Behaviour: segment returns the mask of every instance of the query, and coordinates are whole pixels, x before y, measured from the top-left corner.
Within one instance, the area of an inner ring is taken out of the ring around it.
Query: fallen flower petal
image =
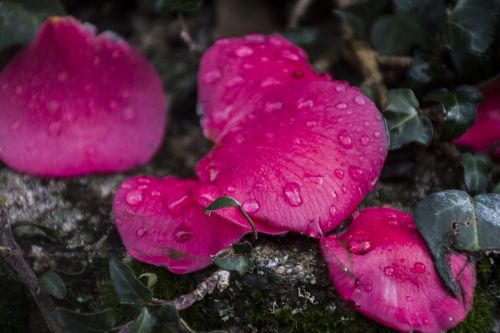
[[[340,296],[356,310],[373,319],[387,326],[400,331],[409,332],[415,331],[432,333],[445,331],[455,326],[465,318],[471,307],[476,280],[474,264],[468,261],[465,255],[454,254],[450,257],[453,275],[462,289],[461,297],[455,298],[449,294],[436,271],[426,244],[416,229],[412,216],[391,208],[370,208],[362,211],[352,222],[346,231],[339,236],[333,235],[321,240],[322,249],[327,262],[332,280]]]
[[[15,170],[37,175],[62,177],[98,172],[122,171],[146,163],[153,155],[162,143],[166,122],[166,100],[158,74],[147,60],[123,40],[110,33],[95,34],[95,29],[70,17],[53,17],[44,23],[33,42],[13,58],[0,74],[0,159]]]
[[[127,251],[136,259],[150,264],[167,267],[171,271],[178,274],[189,273],[203,268],[211,264],[211,256],[239,241],[251,229],[241,227],[215,214],[209,217],[205,215],[203,211],[204,207],[195,202],[191,193],[200,185],[194,180],[182,180],[171,177],[160,179],[152,177],[135,177],[125,181],[120,187],[115,196],[113,204],[113,211],[117,227]]]

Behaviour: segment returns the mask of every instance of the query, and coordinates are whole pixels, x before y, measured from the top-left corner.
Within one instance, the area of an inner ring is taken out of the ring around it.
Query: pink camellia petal
[[[500,142],[500,89],[494,93],[489,95],[485,94],[485,100],[479,104],[477,111],[477,116],[476,121],[472,127],[463,135],[453,142],[456,144],[479,151],[485,151],[493,145]],[[495,158],[500,159],[500,148],[497,148],[492,154]]]
[[[254,111],[224,135],[209,155],[198,163],[197,172],[202,183],[210,183],[218,187],[223,194],[231,196],[248,207],[250,216],[279,230],[290,230],[317,237],[337,226],[354,211],[368,191],[372,189],[378,177],[387,152],[387,140],[382,118],[374,104],[357,89],[336,81],[310,81],[287,86],[264,96],[256,102]]]
[[[239,241],[251,229],[241,227],[214,214],[209,217],[204,214],[203,207],[194,201],[191,193],[200,185],[194,180],[182,180],[171,177],[160,179],[152,177],[135,177],[125,181],[117,191],[113,204],[113,212],[115,217],[116,225],[127,250],[134,258],[147,263],[160,266],[165,266],[171,271],[178,274],[194,272],[211,264],[211,256]]]
[[[81,23],[70,17],[60,18],[49,18],[42,26],[34,41],[18,54],[0,74],[0,159],[14,169],[32,174],[50,176],[68,176],[99,172],[122,171],[147,162],[158,149],[163,137],[166,123],[166,100],[158,74],[148,61],[123,40],[110,33],[96,34],[90,25]]]
[[[371,318],[389,327],[406,332],[441,332],[455,326],[466,317],[472,303],[474,287],[476,283],[474,266],[465,255],[452,254],[450,258],[453,274],[457,282],[462,288],[462,293],[457,299],[449,294],[434,267],[431,256],[424,241],[416,229],[412,216],[391,208],[368,208],[356,216],[347,230],[339,236],[332,235],[321,240],[322,249],[334,284],[341,297],[358,311]]]
[[[199,75],[199,104],[203,113],[202,124],[206,136],[216,141],[221,134],[229,129],[247,114],[253,112],[253,105],[264,95],[291,83],[314,80],[326,80],[326,78],[315,73],[309,64],[305,52],[301,49],[282,37],[275,35],[269,37],[261,35],[249,35],[244,38],[221,39],[205,53],[202,59]]]

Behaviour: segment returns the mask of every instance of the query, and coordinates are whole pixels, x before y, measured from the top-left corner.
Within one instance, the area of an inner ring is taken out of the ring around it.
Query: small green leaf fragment
[[[450,141],[465,133],[470,126],[475,122],[477,106],[480,101],[484,98],[478,88],[464,85],[459,87],[453,92],[451,92],[445,88],[436,90],[430,93],[425,97],[425,101],[432,101],[440,103],[444,117],[443,130],[442,128],[441,139],[446,141]]]
[[[500,181],[499,183],[495,185],[493,192],[497,194],[500,194]]]
[[[485,153],[472,154],[467,152],[461,155],[460,161],[464,171],[464,179],[467,190],[469,193],[474,194],[483,193],[487,191],[487,186],[491,180],[492,174],[493,162],[490,156]]]
[[[109,268],[112,284],[121,302],[121,303],[128,304],[144,305],[150,302],[152,298],[152,294],[151,290],[142,284],[134,275],[131,269],[126,265],[115,259],[110,259],[109,264]]]
[[[37,229],[48,237],[51,238],[61,244],[63,244],[64,243],[58,231],[49,227],[36,223],[24,221],[20,222],[17,222],[11,226],[12,230],[14,230],[20,227],[31,227]]]
[[[228,196],[220,196],[209,205],[205,210],[205,214],[209,216],[210,215],[212,211],[224,208],[239,206],[241,206],[239,202],[233,198]]]
[[[474,197],[475,203],[475,211],[478,223],[478,235],[477,237],[482,251],[490,250],[491,251],[500,251],[500,194],[492,193],[481,194]]]
[[[63,299],[66,295],[67,291],[63,280],[57,273],[53,271],[49,271],[41,276],[38,281],[39,286],[46,292],[54,297],[58,299]]]
[[[146,285],[148,288],[152,288],[157,283],[158,279],[157,275],[153,273],[144,273],[139,276],[139,280],[145,279],[146,281]]]
[[[219,268],[232,271],[237,271],[240,275],[244,275],[249,269],[251,264],[250,260],[247,256],[241,255],[231,255],[227,256],[217,257],[213,259],[214,264],[218,266]]]
[[[420,116],[417,111],[419,103],[413,91],[409,89],[395,89],[388,92],[388,98],[390,103],[383,112],[384,117],[386,121],[390,136],[390,149],[397,149],[411,142],[418,142],[425,145],[429,144],[432,138],[433,132],[432,124],[428,118],[424,116]]]
[[[243,242],[232,244],[232,248],[233,248],[235,254],[242,254],[240,255],[250,254],[253,248],[252,244],[251,243],[247,241],[243,241]]]
[[[116,322],[115,314],[113,309],[106,309],[102,311],[93,313],[78,313],[66,309],[58,308],[56,311],[56,316],[57,320],[65,332],[72,333],[105,333],[115,326]]]
[[[137,319],[136,319],[134,323],[126,332],[127,333],[151,333],[154,323],[155,319],[152,317],[147,308],[143,308]]]

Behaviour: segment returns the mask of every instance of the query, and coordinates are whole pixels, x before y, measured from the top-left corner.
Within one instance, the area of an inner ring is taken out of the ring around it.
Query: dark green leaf
[[[311,27],[300,27],[295,29],[283,31],[282,34],[289,40],[293,43],[303,46],[314,44],[320,41],[320,33],[319,29]]]
[[[0,50],[12,45],[19,44],[23,44],[29,42],[34,36],[44,19],[52,15],[64,15],[64,10],[59,1],[53,0],[0,0]]]
[[[150,333],[154,324],[155,320],[151,315],[148,310],[147,308],[143,308],[139,316],[135,321],[133,325],[125,332],[128,333]]]
[[[152,288],[157,283],[158,279],[157,275],[153,273],[144,273],[139,276],[139,280],[146,280],[146,284],[145,284],[148,288]]]
[[[469,193],[474,194],[483,193],[487,191],[487,186],[491,180],[492,174],[493,161],[487,153],[479,153],[475,154],[469,153],[463,153],[460,159],[461,164],[464,170],[464,177],[466,188]]]
[[[109,264],[109,268],[112,284],[117,294],[120,299],[121,303],[143,305],[149,303],[152,297],[152,293],[150,289],[143,285],[134,275],[131,269],[126,265],[115,259],[110,259]]]
[[[446,8],[443,0],[393,0],[396,7],[396,12],[414,16],[421,23],[435,27],[443,23],[446,18]]]
[[[444,117],[444,121],[441,136],[442,140],[450,141],[460,136],[475,122],[477,105],[483,98],[482,94],[475,86],[459,86],[454,92],[451,92],[445,88],[434,91],[428,94],[425,98],[426,101],[432,101],[440,103]]]
[[[11,226],[13,231],[19,227],[31,227],[36,229],[44,233],[46,236],[51,238],[59,243],[63,244],[63,241],[60,235],[57,231],[53,229],[36,223],[28,222],[17,222]]]
[[[413,45],[425,45],[428,38],[427,33],[420,24],[413,20],[410,16],[400,14],[398,15],[386,15],[379,17],[371,29],[370,40],[376,50],[382,53],[391,55],[408,53]]]
[[[232,248],[233,248],[235,254],[248,254],[252,252],[253,247],[251,243],[247,241],[243,241],[243,242],[232,244]]]
[[[214,264],[223,269],[233,271],[237,271],[240,275],[244,275],[248,271],[250,267],[250,260],[248,257],[241,255],[233,255],[227,256],[217,257],[213,259]]]
[[[212,211],[220,209],[229,207],[240,206],[240,203],[236,200],[228,196],[221,196],[215,200],[205,209],[205,213],[206,215],[210,215]]]
[[[449,253],[453,250],[469,252],[492,250],[500,251],[500,194],[484,194],[478,195],[473,198],[465,192],[456,190],[450,190],[431,194],[418,204],[415,211],[415,223],[426,242],[432,255],[437,270],[446,285],[454,294],[458,294],[459,288],[452,276],[448,258]]]
[[[446,68],[444,64],[434,57],[429,55],[426,55],[421,53],[417,53],[414,58],[414,60],[408,74],[411,82],[418,85],[423,85],[442,77],[443,77],[446,72]]]
[[[367,28],[365,23],[361,18],[350,12],[345,10],[334,10],[334,13],[339,16],[346,20],[347,24],[349,25],[356,36],[360,38],[366,38],[367,34]]]
[[[429,119],[418,114],[417,110],[419,103],[416,97],[412,91],[408,89],[397,89],[388,91],[388,98],[390,103],[384,111],[383,114],[386,121],[390,136],[390,149],[396,149],[411,142],[418,142],[425,145],[429,144],[432,138],[433,129]]]
[[[193,11],[199,8],[203,1],[201,0],[157,0],[156,5],[159,10],[168,11],[166,12],[175,11],[182,11],[186,12]]]
[[[494,191],[493,192],[497,194],[500,194],[500,182],[494,187]]]
[[[58,299],[63,299],[66,295],[66,288],[64,283],[60,276],[56,272],[50,271],[40,277],[38,282],[40,287],[46,292],[54,297]]]
[[[352,2],[355,4],[345,7],[344,10],[349,12],[363,20],[367,26],[371,26],[376,18],[377,18],[387,9],[389,2],[388,0],[366,0],[358,2]]]
[[[152,333],[175,333],[180,332],[179,327],[179,321],[180,319],[179,314],[175,306],[167,304],[169,305],[163,305],[150,307],[150,311],[156,320],[155,326],[154,324]]]
[[[496,18],[500,4],[495,0],[459,0],[455,7],[449,15],[447,23],[446,39],[449,46],[453,49],[460,49],[476,53],[482,53],[487,50],[494,38],[494,33]]]
[[[65,333],[105,333],[115,326],[116,322],[115,314],[113,309],[106,309],[100,312],[84,314],[71,311],[59,308],[56,311],[56,317],[59,323],[62,327]]]

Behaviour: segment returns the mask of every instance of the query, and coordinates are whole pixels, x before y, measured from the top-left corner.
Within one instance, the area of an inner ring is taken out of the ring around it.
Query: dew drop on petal
[[[270,112],[281,109],[282,107],[282,103],[280,102],[269,102],[265,104],[265,111]]]
[[[394,268],[391,266],[386,266],[384,269],[384,274],[388,276],[393,276],[394,274]]]
[[[339,179],[343,179],[345,174],[343,170],[341,169],[336,169],[334,173],[335,173],[335,176]]]
[[[242,208],[248,213],[254,213],[258,211],[260,207],[258,202],[254,200],[248,200],[242,204]]]
[[[374,135],[375,138],[379,138],[381,135],[381,133],[377,131],[375,131],[373,135]]]
[[[361,144],[364,146],[368,146],[370,143],[370,138],[367,136],[362,136],[360,140]]]
[[[142,192],[138,190],[134,190],[127,193],[126,198],[126,202],[130,205],[136,205],[142,201],[143,200],[142,193]]]
[[[363,170],[357,167],[352,166],[350,167],[349,168],[349,173],[353,179],[358,180],[364,179],[363,178],[364,174]]]
[[[136,236],[139,237],[143,237],[147,234],[147,230],[144,228],[139,228],[136,232]]]
[[[356,254],[360,255],[368,253],[372,248],[371,242],[370,242],[366,240],[352,240],[348,242],[348,247],[350,252]]]
[[[426,268],[424,264],[421,262],[415,262],[413,269],[413,271],[417,273],[422,274],[426,272]]]
[[[241,47],[237,48],[235,52],[238,57],[244,57],[249,56],[253,54],[253,50],[250,47],[246,46],[239,46]]]
[[[304,175],[304,179],[306,182],[315,184],[322,185],[324,181],[324,180],[323,176],[315,174],[305,173]]]
[[[347,104],[343,102],[340,102],[338,103],[334,106],[338,109],[339,109],[343,110],[347,108]]]
[[[183,243],[188,241],[193,238],[193,233],[190,229],[185,226],[181,225],[182,226],[178,226],[174,231],[174,240],[180,243]]]
[[[208,84],[214,83],[217,80],[221,77],[221,73],[219,70],[215,70],[213,71],[212,71],[205,73],[203,77],[203,81]]]
[[[352,139],[348,132],[346,130],[342,130],[338,135],[338,139],[341,145],[345,148],[349,149],[353,147],[353,144]]]
[[[294,182],[290,182],[285,185],[283,189],[284,195],[288,204],[293,207],[297,207],[301,205],[302,204],[302,200],[300,192],[300,185]]]
[[[362,106],[365,105],[365,98],[362,96],[359,95],[355,97],[354,102],[358,105]]]

